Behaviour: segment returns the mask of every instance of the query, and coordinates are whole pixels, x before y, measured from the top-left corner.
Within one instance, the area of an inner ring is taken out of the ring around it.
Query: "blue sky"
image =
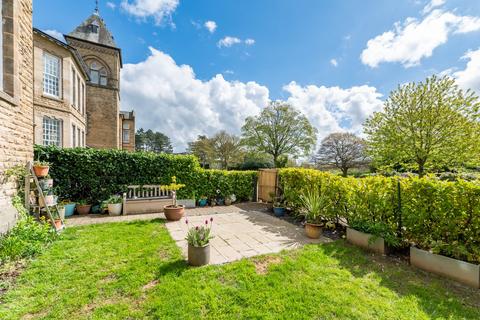
[[[198,134],[210,134],[222,129],[238,134],[244,118],[257,113],[271,99],[287,100],[306,114],[318,129],[320,139],[330,132],[340,130],[361,133],[361,123],[373,112],[381,109],[381,102],[398,84],[421,80],[434,73],[448,74],[458,79],[460,85],[480,91],[480,0],[407,0],[401,1],[359,0],[241,0],[111,0],[100,2],[100,13],[123,51],[124,69],[122,73],[122,108],[136,110],[139,126],[160,130],[173,138],[175,150],[180,151]],[[93,12],[94,1],[34,0],[34,25],[40,29],[68,33]]]

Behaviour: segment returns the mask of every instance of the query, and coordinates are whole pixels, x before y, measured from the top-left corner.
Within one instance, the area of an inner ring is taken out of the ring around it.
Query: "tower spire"
[[[95,9],[94,13],[97,15],[99,15],[99,1],[97,0],[95,0]]]

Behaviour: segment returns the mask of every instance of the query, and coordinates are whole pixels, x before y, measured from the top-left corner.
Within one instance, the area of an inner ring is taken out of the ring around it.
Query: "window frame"
[[[44,115],[42,121],[42,143],[44,146],[53,145],[59,147],[63,147],[63,120],[48,116]],[[58,131],[54,134],[56,135],[56,140],[52,139],[51,136],[54,135],[53,130]]]
[[[43,64],[44,62],[43,69],[43,95],[54,98],[59,99],[61,98],[62,90],[62,59],[59,57],[44,51],[43,56]],[[51,74],[47,74],[47,60],[48,58],[52,58],[52,60],[56,60],[57,64],[57,85],[58,95],[47,91],[46,89],[46,79],[47,75],[51,77],[55,77],[55,75]]]

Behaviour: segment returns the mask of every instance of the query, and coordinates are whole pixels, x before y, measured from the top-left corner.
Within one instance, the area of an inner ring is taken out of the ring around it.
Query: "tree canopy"
[[[253,150],[266,153],[273,157],[273,161],[276,167],[280,167],[285,161],[280,161],[289,155],[296,157],[304,155],[308,155],[316,143],[316,130],[305,116],[288,104],[281,101],[272,101],[257,117],[248,117],[242,129],[242,142]]]
[[[172,145],[169,137],[160,132],[154,132],[150,129],[146,131],[142,128],[136,131],[135,140],[135,145],[136,151],[149,151],[159,153],[172,153],[173,151]]]
[[[315,160],[317,164],[324,165],[332,165],[341,170],[343,175],[347,177],[349,169],[363,165],[366,163],[365,147],[365,141],[362,139],[351,133],[332,133],[323,139]]]
[[[422,176],[429,170],[436,170],[447,167],[456,167],[474,159],[478,159],[479,131],[478,121],[480,104],[477,96],[469,90],[465,91],[459,89],[454,80],[448,77],[441,78],[433,76],[422,82],[402,85],[392,92],[387,100],[383,111],[376,113],[366,121],[364,128],[368,138],[368,151],[378,165],[390,168],[401,166],[416,170]]]

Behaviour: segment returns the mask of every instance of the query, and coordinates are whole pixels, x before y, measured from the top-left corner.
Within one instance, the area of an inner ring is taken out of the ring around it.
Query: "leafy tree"
[[[365,153],[365,144],[364,140],[351,133],[333,133],[323,139],[315,160],[318,164],[325,165],[332,165],[338,168],[342,171],[343,176],[347,176],[350,168],[357,167],[365,163],[366,158]]]
[[[294,156],[305,155],[309,153],[316,142],[316,130],[310,123],[306,117],[287,103],[280,101],[274,101],[267,107],[256,117],[248,117],[242,129],[242,140],[244,144],[257,151],[267,153],[273,157],[273,161],[276,167],[281,167],[281,158],[290,155]]]
[[[225,131],[220,131],[211,138],[211,142],[214,156],[216,160],[220,165],[220,169],[227,169],[233,165],[234,163],[238,163],[241,152],[241,148],[240,141],[239,137],[229,134]]]
[[[424,175],[427,170],[458,166],[473,158],[478,159],[478,122],[480,104],[478,98],[470,90],[464,91],[458,88],[454,80],[448,77],[440,78],[433,76],[422,82],[409,84],[400,86],[391,93],[385,104],[384,111],[376,113],[366,121],[365,130],[368,137],[369,152],[374,160],[380,165],[392,168],[396,165],[412,165],[420,175]]]
[[[173,149],[169,137],[160,132],[154,132],[150,129],[146,131],[142,128],[138,130],[135,136],[136,151],[149,151],[159,153],[172,153]]]
[[[187,152],[194,155],[199,159],[200,163],[203,168],[208,168],[213,161],[213,148],[211,140],[207,136],[203,135],[199,135],[196,141],[190,142],[188,143],[188,147]]]

